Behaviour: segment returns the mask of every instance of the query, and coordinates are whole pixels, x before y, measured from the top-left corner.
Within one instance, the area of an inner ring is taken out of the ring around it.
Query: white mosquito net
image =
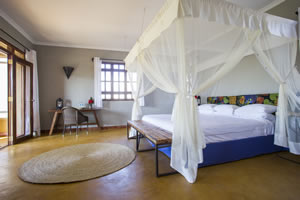
[[[163,7],[129,53],[125,60],[129,74],[137,74],[136,88],[133,92],[135,101],[132,114],[132,119],[140,119],[142,115],[138,99],[148,94],[157,88],[176,95],[173,109],[172,118],[174,125],[173,132],[171,158],[171,166],[183,175],[188,182],[192,183],[196,181],[198,164],[204,161],[202,151],[206,146],[203,132],[199,124],[196,104],[195,95],[206,91],[234,69],[245,56],[255,54],[257,58],[266,71],[280,84],[278,109],[276,125],[275,144],[282,146],[289,147],[291,152],[300,154],[300,140],[299,121],[300,101],[299,74],[295,67],[295,61],[297,49],[297,39],[296,22],[246,9],[241,8],[233,4],[220,0],[169,0]]]

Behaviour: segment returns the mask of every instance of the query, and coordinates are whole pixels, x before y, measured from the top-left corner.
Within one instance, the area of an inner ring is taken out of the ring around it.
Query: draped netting
[[[289,148],[290,152],[296,154],[300,154],[300,75],[295,65],[297,50],[297,44],[293,39],[273,48],[267,48],[271,45],[267,34],[263,34],[255,43],[253,47],[257,58],[261,64],[274,80],[280,84],[279,88],[278,109],[276,115],[275,140],[275,144],[281,146]]]
[[[280,83],[279,106],[277,117],[276,128],[275,144],[290,147],[291,143],[282,141],[290,139],[289,134],[294,135],[293,146],[299,145],[299,129],[297,123],[291,121],[299,120],[295,116],[299,115],[299,98],[297,94],[300,86],[295,82],[299,74],[295,67],[295,57],[297,49],[297,41],[296,22],[242,8],[222,0],[168,0],[132,49],[125,60],[129,74],[137,74],[136,88],[133,92],[135,102],[133,108],[132,119],[140,119],[142,115],[138,99],[158,88],[166,92],[176,94],[172,116],[174,126],[173,129],[171,157],[171,166],[179,172],[191,183],[196,181],[198,164],[204,161],[202,151],[205,146],[205,137],[199,123],[195,95],[211,89],[215,84],[234,69],[245,56],[255,54],[262,65],[273,78]]]
[[[142,113],[141,106],[144,106],[144,101],[143,97],[153,92],[156,88],[147,78],[143,72],[142,74],[141,68],[136,68],[137,70],[133,72],[129,71],[127,73],[128,78],[130,82],[130,87],[132,92],[132,96],[134,100],[132,111],[132,115],[131,119],[134,120],[141,120],[142,116]],[[132,128],[131,128],[129,133],[129,137],[133,137],[136,136],[136,132],[137,131]]]

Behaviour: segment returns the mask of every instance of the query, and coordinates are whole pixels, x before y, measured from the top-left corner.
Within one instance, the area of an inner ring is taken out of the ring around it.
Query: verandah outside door
[[[13,58],[13,103],[14,101],[13,108],[14,112],[13,113],[13,119],[14,117],[13,124],[14,128],[13,129],[13,144],[19,143],[31,137],[32,137],[33,127],[33,64],[26,61],[15,56]]]

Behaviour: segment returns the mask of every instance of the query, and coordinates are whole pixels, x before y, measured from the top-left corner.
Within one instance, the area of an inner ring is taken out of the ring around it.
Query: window
[[[102,99],[105,100],[132,100],[131,87],[127,73],[124,63],[102,62],[101,69],[101,81]],[[136,81],[136,77],[134,77],[132,81]]]

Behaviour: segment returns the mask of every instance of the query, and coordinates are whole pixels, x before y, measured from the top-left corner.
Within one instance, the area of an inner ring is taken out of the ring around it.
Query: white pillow
[[[199,110],[197,111],[201,114],[211,114],[215,113],[214,110]]]
[[[200,104],[202,105],[198,106],[198,109],[201,110],[213,110],[213,108],[217,105],[215,104]]]
[[[265,119],[275,123],[276,119],[277,118],[273,115],[268,113],[258,112],[256,113],[241,113],[237,115],[236,112],[234,115],[240,118],[249,119],[254,119],[258,120]]]
[[[217,105],[213,104],[203,104],[199,106],[198,107],[198,111],[201,113],[207,114],[208,113],[213,113],[215,112],[213,108]]]
[[[221,104],[223,105],[218,105],[213,108],[214,109],[216,113],[224,115],[233,115],[235,109],[239,108],[239,106],[227,104]]]
[[[234,113],[238,115],[243,114],[249,113],[247,114],[266,113],[271,114],[277,111],[277,106],[262,104],[249,104],[251,105],[246,105],[241,107],[237,109],[236,109]]]

